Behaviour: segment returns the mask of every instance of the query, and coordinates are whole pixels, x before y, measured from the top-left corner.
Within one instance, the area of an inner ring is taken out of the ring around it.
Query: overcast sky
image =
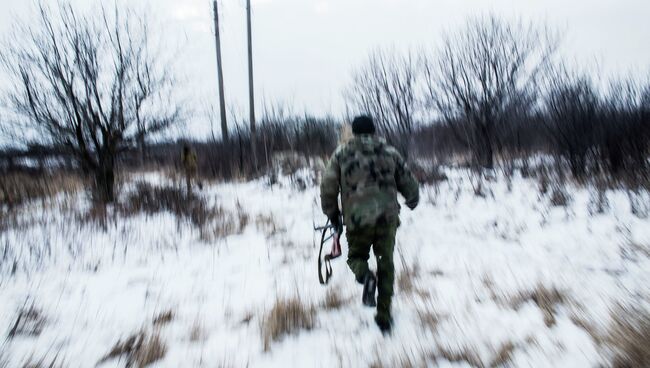
[[[444,31],[456,28],[469,17],[490,12],[510,18],[516,17],[545,22],[564,30],[563,52],[567,59],[591,67],[597,66],[603,75],[615,73],[635,73],[646,76],[650,70],[650,21],[650,0],[253,0],[253,33],[257,105],[260,110],[263,101],[284,101],[297,112],[307,111],[316,114],[340,114],[343,109],[342,92],[349,80],[351,71],[362,62],[373,48],[392,47],[401,50],[432,46],[439,42]],[[178,61],[186,85],[192,92],[192,103],[198,106],[199,113],[188,129],[193,135],[204,136],[209,131],[200,111],[211,103],[217,104],[216,58],[214,47],[211,0],[122,0],[140,8],[151,7],[152,13],[162,25],[162,35],[171,47],[179,47],[181,51]],[[245,0],[220,0],[222,43],[227,105],[247,115],[247,73],[245,33]],[[0,33],[6,34],[14,17],[30,16],[30,1],[0,0]],[[74,2],[92,4],[96,0]]]

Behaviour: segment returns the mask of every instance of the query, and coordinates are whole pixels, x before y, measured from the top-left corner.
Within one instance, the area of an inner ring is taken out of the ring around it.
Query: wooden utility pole
[[[222,140],[227,143],[229,137],[228,132],[226,117],[226,111],[224,90],[224,86],[222,66],[221,50],[220,39],[220,33],[218,15],[218,7],[217,0],[214,0],[213,4],[214,16],[215,37],[217,61],[218,77],[219,94]]]
[[[251,145],[251,149],[253,157],[254,168],[257,169],[256,138],[256,125],[255,118],[254,95],[253,70],[252,48],[251,9],[250,0],[247,0],[247,19],[248,41],[248,56],[249,78],[249,95],[250,123]]]

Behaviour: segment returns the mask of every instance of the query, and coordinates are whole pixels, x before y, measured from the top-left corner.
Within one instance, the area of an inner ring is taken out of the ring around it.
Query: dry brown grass
[[[144,331],[140,331],[123,341],[118,341],[115,345],[97,364],[100,364],[112,359],[126,356],[126,367],[136,367],[141,368],[153,363],[161,359],[165,356],[167,350],[167,346],[162,340],[158,332],[154,332],[153,334],[149,334]]]
[[[252,320],[254,317],[254,313],[251,311],[247,311],[241,319],[241,323],[244,324],[249,324]]]
[[[174,314],[172,310],[168,310],[164,312],[162,312],[155,317],[154,316],[153,322],[152,320],[154,326],[161,326],[169,323],[173,320],[174,316]]]
[[[589,335],[596,345],[602,345],[604,337],[595,324],[587,320],[585,316],[580,314],[575,310],[569,317],[572,323],[583,330]]]
[[[411,264],[407,264],[407,263],[400,252],[400,260],[402,265],[402,269],[398,275],[397,280],[397,284],[400,291],[407,293],[412,293],[416,288],[416,279],[420,273],[420,269],[419,264],[416,259]]]
[[[341,294],[339,288],[331,287],[326,290],[325,298],[322,304],[322,307],[327,310],[333,310],[338,309],[347,304],[349,300],[343,298]]]
[[[442,317],[437,312],[432,302],[428,300],[423,308],[417,310],[418,317],[422,326],[428,329],[433,332],[436,331]]]
[[[236,220],[247,220],[244,212],[238,214],[237,219],[221,207],[208,204],[205,199],[193,193],[187,193],[186,189],[170,186],[157,186],[144,182],[136,183],[136,189],[127,195],[125,199],[118,207],[121,213],[127,216],[131,216],[144,213],[149,215],[164,212],[171,212],[180,219],[185,219],[199,229],[201,239],[207,241],[228,236],[240,230],[243,225]]]
[[[400,350],[394,353],[387,352],[384,345],[375,345],[375,353],[376,359],[368,366],[374,368],[416,368],[430,366],[429,361],[434,360],[435,362],[435,356],[421,345],[409,346],[402,346]]]
[[[539,283],[536,287],[530,290],[522,291],[517,294],[506,298],[498,297],[499,301],[508,305],[515,309],[519,309],[524,303],[531,301],[535,303],[540,309],[544,316],[544,321],[547,327],[555,326],[556,320],[555,316],[556,312],[556,306],[565,303],[568,299],[563,292],[553,287],[550,288]]]
[[[263,233],[264,233],[267,238],[269,238],[281,233],[285,232],[286,230],[285,228],[277,224],[272,214],[259,214],[255,220],[256,228]]]
[[[239,234],[243,233],[243,232],[248,225],[250,221],[250,216],[242,206],[238,200],[236,203],[236,213],[238,225],[237,232]]]
[[[388,362],[385,362],[378,358],[369,365],[369,368],[417,368],[426,366],[425,362],[421,359],[412,356],[407,354],[401,354],[396,357],[392,359]]]
[[[46,174],[42,173],[38,174],[24,173],[19,173],[0,174],[0,204],[6,205],[11,208],[35,200],[51,198],[60,193],[72,194],[77,192],[83,188],[83,181],[79,176],[72,173],[61,172],[53,174]]]
[[[8,334],[8,338],[12,338],[19,335],[34,336],[39,336],[44,328],[46,321],[41,310],[37,308],[32,304],[29,307],[23,308],[19,311],[18,315],[11,329]]]
[[[192,342],[203,341],[207,338],[207,335],[201,322],[197,320],[192,326],[190,330],[189,336],[189,340]]]
[[[65,363],[59,361],[58,355],[55,355],[52,359],[45,356],[35,360],[33,356],[29,358],[26,362],[22,364],[22,368],[61,368],[66,367]],[[0,367],[2,367],[1,363]]]
[[[612,312],[612,322],[609,328],[608,334],[604,337],[604,341],[613,355],[611,362],[612,367],[617,368],[650,367],[650,311],[639,307],[632,307],[619,305]]]
[[[557,186],[552,190],[550,198],[550,202],[553,206],[560,207],[565,207],[571,202],[571,197],[564,187]]]
[[[261,332],[263,343],[264,351],[269,351],[272,342],[279,341],[286,336],[297,334],[301,330],[311,330],[315,324],[315,307],[304,304],[298,296],[288,298],[278,298],[270,311],[266,314],[261,323]]]
[[[484,368],[485,365],[480,358],[477,353],[468,348],[464,347],[459,349],[453,349],[452,347],[439,345],[438,348],[439,353],[439,357],[440,357],[452,363],[466,363],[473,367]]]
[[[500,348],[496,351],[495,356],[489,366],[494,368],[498,367],[507,366],[510,361],[511,361],[513,353],[516,347],[512,342],[509,341],[503,344],[502,344]]]

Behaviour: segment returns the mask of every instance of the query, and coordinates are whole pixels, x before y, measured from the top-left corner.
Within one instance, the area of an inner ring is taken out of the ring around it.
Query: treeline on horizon
[[[228,141],[210,137],[200,141],[187,139],[161,140],[156,129],[143,129],[131,138],[114,141],[114,165],[126,168],[161,166],[177,166],[182,145],[189,145],[198,152],[200,176],[217,179],[248,178],[266,174],[276,153],[290,151],[309,158],[327,158],[335,149],[343,127],[357,114],[368,114],[374,118],[380,135],[394,145],[416,166],[427,160],[434,164],[463,164],[479,172],[496,168],[512,172],[514,162],[525,168],[530,158],[541,155],[553,158],[553,168],[563,177],[567,174],[581,182],[596,177],[607,177],[611,185],[648,186],[650,146],[650,79],[645,75],[603,81],[592,69],[581,69],[564,62],[560,54],[562,40],[558,32],[545,25],[520,20],[510,21],[491,15],[469,19],[464,26],[446,34],[437,48],[417,53],[401,53],[394,50],[378,50],[371,53],[366,63],[356,68],[349,86],[344,93],[347,112],[345,118],[321,117],[289,113],[291,107],[279,105],[264,110],[257,124],[254,143],[246,119],[230,123]],[[53,155],[63,158],[64,166],[93,171],[91,166],[80,157],[77,144],[70,143],[70,139],[45,138],[30,141],[28,150],[2,151],[3,170],[19,170],[17,159],[24,156],[42,158]],[[171,109],[162,121],[166,127],[191,118]],[[40,118],[26,105],[17,104],[29,119]],[[87,150],[92,154],[102,151],[98,146]],[[170,81],[164,80],[164,88],[174,88]],[[41,17],[48,18],[43,9]]]

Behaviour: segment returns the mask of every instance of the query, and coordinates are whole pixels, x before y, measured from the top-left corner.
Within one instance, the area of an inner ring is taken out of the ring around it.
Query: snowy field
[[[129,363],[128,354],[109,353],[137,333],[164,351],[153,367],[364,367],[437,366],[608,367],[611,353],[604,342],[616,306],[632,305],[650,311],[650,221],[642,214],[633,214],[627,193],[608,191],[605,213],[593,212],[594,196],[586,189],[567,188],[571,198],[567,206],[552,206],[550,194],[541,195],[536,181],[515,176],[510,187],[500,177],[484,183],[484,196],[477,196],[467,172],[447,169],[448,181],[421,189],[421,205],[413,212],[403,209],[396,247],[396,292],[393,305],[395,327],[392,336],[384,338],[373,322],[374,311],[360,305],[361,288],[354,280],[343,257],[333,261],[334,276],[327,288],[318,284],[312,223],[325,223],[319,210],[318,187],[297,190],[286,177],[272,187],[263,180],[247,183],[205,185],[199,195],[233,215],[240,227],[226,237],[207,239],[192,224],[169,213],[147,214],[109,220],[106,227],[83,218],[89,207],[84,195],[57,198],[53,203],[33,202],[20,212],[24,225],[0,231],[0,368],[36,364],[69,367],[123,367]],[[274,304],[296,297],[309,315],[311,326],[265,343],[265,330]],[[168,179],[149,173],[134,179],[164,184]]]

